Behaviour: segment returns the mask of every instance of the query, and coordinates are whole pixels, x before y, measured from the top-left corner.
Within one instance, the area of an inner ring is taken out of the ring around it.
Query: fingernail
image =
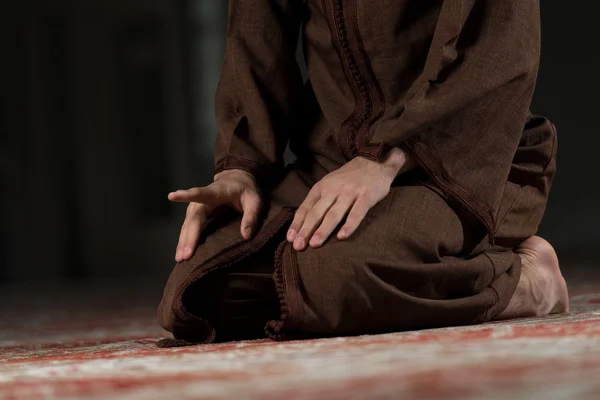
[[[188,246],[186,246],[183,251],[183,256],[185,257],[189,257],[191,254],[191,248]]]
[[[294,242],[294,241],[296,237],[296,232],[293,230],[289,230],[287,234],[287,238],[288,242]]]
[[[314,235],[310,240],[310,245],[313,247],[320,246],[322,241],[320,236],[316,235]]]
[[[340,238],[346,238],[347,236],[347,231],[345,229],[341,229],[343,230],[340,230],[339,235]]]
[[[295,239],[294,244],[294,248],[297,250],[302,250],[305,246],[305,242],[304,238],[300,237],[299,237]]]

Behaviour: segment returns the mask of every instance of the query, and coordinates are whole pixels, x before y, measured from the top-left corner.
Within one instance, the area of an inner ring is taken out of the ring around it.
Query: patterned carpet
[[[278,343],[261,341],[167,349],[159,349],[153,344],[166,335],[156,324],[153,310],[161,291],[156,285],[136,286],[103,282],[93,284],[4,287],[0,293],[0,399],[267,399],[543,399],[596,400],[600,398],[600,280],[579,279],[570,283],[573,312],[541,319],[526,319],[478,326],[360,337]]]

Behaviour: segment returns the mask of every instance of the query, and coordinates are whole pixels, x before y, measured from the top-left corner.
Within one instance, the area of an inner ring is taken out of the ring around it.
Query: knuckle
[[[230,185],[222,185],[218,188],[219,189],[214,191],[214,197],[215,201],[220,202],[222,202],[227,198],[231,197],[235,191],[235,188]]]
[[[219,191],[223,190],[223,188],[228,186],[219,181],[216,182],[214,182],[208,186],[207,185],[207,189],[215,192],[219,192]]]
[[[327,218],[330,220],[336,221],[341,219],[341,214],[339,211],[335,210],[330,210],[328,213]]]
[[[341,192],[345,194],[356,194],[357,190],[357,187],[353,184],[349,183],[345,183],[341,188]]]
[[[370,188],[366,186],[359,186],[361,187],[356,187],[356,191],[359,196],[369,196],[372,192],[371,188]]]
[[[351,214],[347,217],[346,224],[346,225],[350,226],[354,226],[359,224],[358,223],[362,220],[362,217],[356,214]]]
[[[309,219],[311,219],[315,220],[320,218],[320,214],[317,210],[313,208],[313,209],[309,211],[308,216]]]
[[[212,184],[211,183],[210,188],[215,195],[216,196],[222,195],[227,193],[231,188],[233,185],[232,183],[216,182]]]
[[[300,220],[297,218],[295,218],[290,226],[290,229],[297,231],[300,229],[301,225]]]
[[[309,227],[305,226],[303,226],[298,233],[298,237],[302,237],[306,239],[309,239],[311,231],[311,230]]]
[[[255,191],[254,190],[246,189],[244,192],[245,196],[247,196],[248,200],[250,200],[254,202],[260,201],[260,195]]]
[[[198,212],[195,214],[195,218],[203,222],[208,218],[208,210],[206,206],[202,206],[198,208]]]
[[[359,196],[365,204],[372,204],[376,202],[376,196],[373,192],[366,190],[362,190]]]
[[[297,209],[296,214],[296,218],[300,218],[307,214],[309,210],[309,208],[304,204],[303,204]]]
[[[206,215],[206,206],[202,204],[198,203],[191,203],[188,207],[186,214],[187,219],[194,219],[200,217],[202,217]]]
[[[187,208],[186,211],[186,216],[190,216],[191,215],[195,212],[197,207],[197,203],[190,203]]]
[[[323,187],[318,194],[320,198],[325,198],[330,197],[334,194],[335,190],[330,186],[326,187]]]
[[[323,181],[319,181],[314,185],[313,186],[310,192],[310,194],[314,195],[318,195],[322,193],[326,189],[328,185],[326,185]]]

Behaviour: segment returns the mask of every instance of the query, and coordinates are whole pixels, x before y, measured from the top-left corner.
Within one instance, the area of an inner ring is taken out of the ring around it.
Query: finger
[[[313,187],[303,202],[295,213],[293,221],[288,231],[287,236],[287,240],[292,244],[295,240],[299,231],[303,224],[307,214],[318,201],[320,198],[320,193],[319,188]]]
[[[317,228],[321,223],[325,215],[336,201],[336,196],[329,196],[327,197],[322,197],[310,210],[306,215],[306,217],[293,243],[294,249],[298,251],[303,251],[306,247],[309,239]]]
[[[187,219],[183,224],[180,231],[178,243],[176,249],[175,260],[176,262],[180,262],[184,261],[183,252],[184,245],[185,239],[187,236],[187,230],[188,228]]]
[[[372,206],[370,202],[364,197],[359,197],[354,204],[347,217],[345,223],[339,231],[337,236],[339,240],[344,240],[350,237],[356,230],[365,217],[368,212]]]
[[[244,239],[250,239],[256,228],[261,206],[261,199],[259,194],[254,191],[246,191],[242,194],[241,203],[243,214],[241,225],[241,234]]]
[[[318,247],[322,245],[341,222],[352,207],[355,199],[350,197],[339,197],[326,214],[322,222],[309,241],[310,247]]]
[[[221,194],[221,191],[217,185],[210,185],[206,187],[199,187],[193,188],[186,190],[178,190],[174,192],[169,193],[168,198],[170,201],[177,202],[190,202],[203,203],[205,204],[210,203],[214,203],[218,201]]]
[[[176,261],[181,262],[190,258],[193,254],[194,250],[196,247],[201,233],[205,225],[208,216],[207,209],[203,204],[192,203],[188,208],[186,218],[182,227],[176,252]]]

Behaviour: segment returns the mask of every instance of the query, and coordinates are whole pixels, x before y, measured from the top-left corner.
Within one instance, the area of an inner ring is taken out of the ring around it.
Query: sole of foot
[[[543,316],[556,313],[564,313],[569,311],[569,298],[567,286],[559,266],[559,261],[556,252],[550,243],[544,239],[538,236],[533,236],[525,241],[516,249],[516,253],[521,257],[522,263],[522,277],[526,282],[532,298],[536,316]]]

